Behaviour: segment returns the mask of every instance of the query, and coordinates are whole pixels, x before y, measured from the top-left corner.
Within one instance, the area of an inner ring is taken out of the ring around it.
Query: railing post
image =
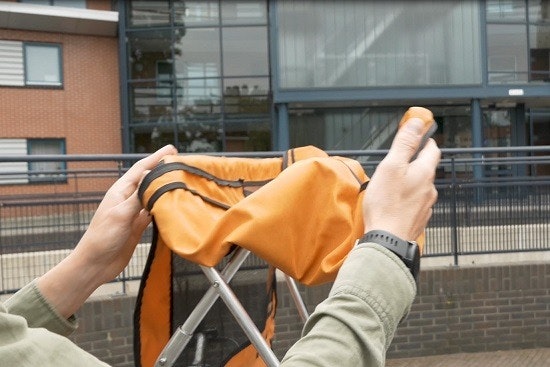
[[[456,187],[456,176],[455,157],[454,154],[451,158],[451,213],[451,230],[452,234],[451,239],[452,247],[452,251],[454,259],[454,265],[458,267],[458,239],[457,216],[457,210]]]

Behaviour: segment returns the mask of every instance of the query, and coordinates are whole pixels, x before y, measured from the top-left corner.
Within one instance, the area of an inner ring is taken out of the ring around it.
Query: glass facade
[[[487,23],[488,67],[488,78],[490,83],[521,83],[550,82],[550,4],[547,0],[487,0],[486,5]]]
[[[263,150],[271,150],[271,109],[269,73],[267,11],[267,1],[167,1],[135,1],[126,3],[128,62],[127,66],[128,84],[130,151],[149,152],[167,143],[174,144],[180,152],[197,152]]]
[[[432,109],[439,126],[435,139],[442,148],[493,147],[539,144],[549,113],[550,51],[550,0],[377,1],[331,0],[214,0],[192,1],[125,1],[125,32],[127,43],[127,83],[129,152],[147,152],[168,143],[176,145],[181,152],[281,150],[311,144],[326,150],[388,149],[402,115],[410,105],[418,104]],[[534,109],[541,118],[532,119]],[[530,98],[532,90],[539,97]]]
[[[277,3],[279,26],[278,40],[281,88],[325,88],[413,86],[464,85],[481,84],[481,53],[479,11],[479,4],[474,1],[411,2],[407,1],[312,1],[289,0]]]

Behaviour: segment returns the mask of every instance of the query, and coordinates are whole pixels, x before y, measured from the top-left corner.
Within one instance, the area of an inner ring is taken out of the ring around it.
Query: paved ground
[[[386,367],[494,367],[550,367],[550,348],[543,348],[541,349],[532,349],[512,351],[483,352],[479,353],[463,353],[446,355],[396,359],[387,360]]]

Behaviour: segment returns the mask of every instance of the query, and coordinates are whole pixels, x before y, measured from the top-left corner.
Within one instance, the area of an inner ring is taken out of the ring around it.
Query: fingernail
[[[416,134],[421,134],[422,132],[423,126],[424,124],[422,120],[418,118],[412,118],[405,124],[405,128]]]

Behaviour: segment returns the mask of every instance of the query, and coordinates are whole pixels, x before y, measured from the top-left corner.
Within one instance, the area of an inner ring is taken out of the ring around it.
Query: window
[[[61,77],[61,51],[60,47],[56,45],[30,44],[24,44],[25,66],[25,85],[56,85],[60,86],[62,84]]]
[[[548,0],[488,0],[486,4],[487,22],[487,44],[488,62],[487,66],[489,82],[493,84],[502,83],[537,83],[550,81],[550,26],[548,22]]]
[[[19,0],[20,3],[24,3],[40,5],[53,6],[67,7],[80,8],[86,9],[86,0]]]
[[[0,184],[16,184],[39,183],[66,182],[66,162],[61,161],[39,162],[31,162],[8,162],[0,163]],[[0,155],[13,156],[56,154],[65,154],[65,139],[0,139]]]
[[[50,86],[57,87],[62,86],[62,81],[61,46],[57,44],[26,43],[15,41],[0,40],[0,86]]]

